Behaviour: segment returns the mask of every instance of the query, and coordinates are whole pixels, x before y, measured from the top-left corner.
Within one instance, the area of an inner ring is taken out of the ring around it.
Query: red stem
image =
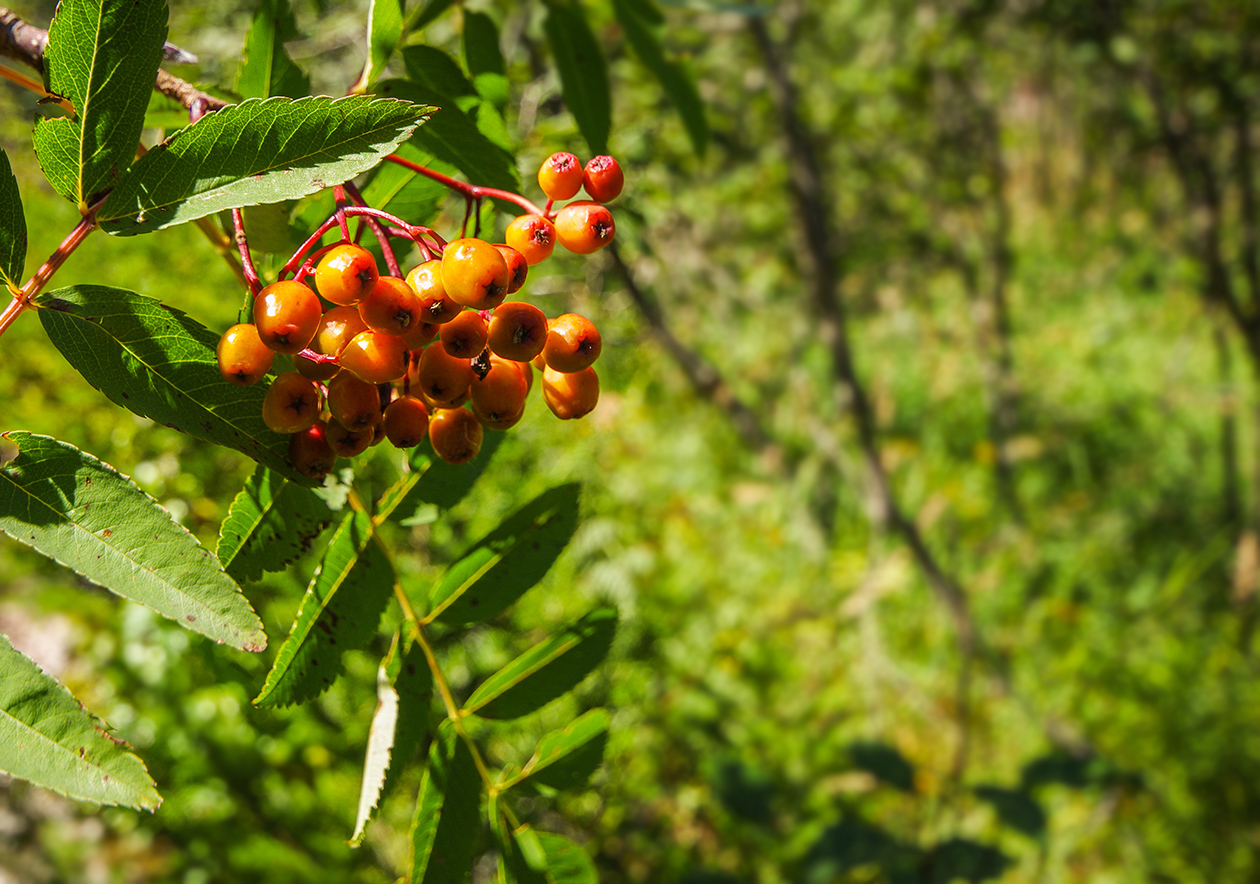
[[[365,222],[377,239],[382,249],[388,267],[392,276],[401,278],[402,274],[400,266],[386,234],[379,221],[374,218],[365,216],[360,219]],[[367,206],[362,194],[352,182],[346,182],[345,187],[347,192],[358,206]]]
[[[244,274],[249,287],[249,294],[256,297],[263,287],[253,262],[244,227],[242,210],[235,207],[232,211],[232,216],[236,245],[241,256]]]
[[[93,205],[85,215],[25,284],[20,288],[9,305],[0,314],[0,335],[4,332],[21,313],[32,306],[31,300],[40,293],[49,280],[96,227],[95,213],[104,198]]]
[[[335,185],[333,189],[336,208],[335,211],[335,216],[340,227],[343,242],[349,242],[351,239],[345,211],[347,200],[346,193],[344,185]]]
[[[474,185],[459,181],[429,168],[391,153],[385,159],[438,182],[470,199],[488,197],[513,203],[523,208],[530,213],[544,216],[547,214],[522,195],[502,190]]]

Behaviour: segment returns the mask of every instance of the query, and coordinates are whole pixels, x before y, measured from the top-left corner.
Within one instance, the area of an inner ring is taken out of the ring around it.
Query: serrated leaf
[[[414,133],[431,109],[404,101],[353,96],[334,99],[322,96],[293,99],[282,97],[251,99],[204,116],[198,123],[178,131],[143,156],[97,214],[102,228],[112,233],[130,235],[167,227],[231,208],[299,198],[350,179],[371,168]]]
[[[570,0],[545,0],[547,11],[544,28],[560,77],[565,104],[573,115],[581,133],[595,154],[605,154],[611,126],[611,98],[606,61],[580,5]]]
[[[310,92],[309,76],[292,61],[285,49],[285,42],[298,36],[297,26],[288,0],[262,0],[259,4],[245,40],[242,59],[237,75],[236,90],[243,98],[267,98],[273,96],[303,97]]]
[[[312,699],[327,689],[341,672],[343,651],[365,648],[375,635],[382,614],[391,595],[395,579],[392,566],[372,538],[371,518],[357,510],[344,514],[307,589],[289,633],[279,651],[255,704],[261,706],[289,705]]]
[[[17,181],[13,173],[6,153],[0,148],[0,278],[13,290],[20,286],[24,269],[28,240],[26,224]]]
[[[462,37],[465,64],[478,93],[497,108],[502,108],[508,97],[508,82],[506,76],[506,66],[500,46],[498,26],[491,17],[482,12],[466,11],[464,15],[464,27]]]
[[[234,581],[225,574],[218,560],[148,495],[108,465],[64,442],[15,430],[2,436],[18,449],[18,456],[0,468],[0,530],[122,597],[135,601],[191,630],[244,650],[259,651],[267,644],[263,626]]]
[[[613,0],[614,10],[628,41],[641,61],[659,80],[666,95],[678,111],[697,155],[703,156],[706,150],[709,134],[706,112],[692,73],[688,67],[679,62],[667,59],[655,30],[665,20],[649,0]]]
[[[454,166],[466,175],[470,181],[479,185],[514,191],[519,185],[514,156],[481,132],[474,121],[458,107],[454,100],[423,85],[406,80],[390,79],[378,84],[375,91],[380,96],[405,99],[412,102],[423,102],[440,107],[427,124],[416,132],[414,143],[417,147]]]
[[[154,89],[150,94],[144,121],[144,128],[153,128],[174,131],[189,125],[189,110],[177,100],[169,97]],[[193,84],[197,89],[229,103],[238,103],[242,96],[209,83],[197,82]]]
[[[397,631],[389,654],[380,666],[377,683],[378,703],[370,729],[356,823],[352,843],[359,844],[365,833],[366,826],[383,800],[397,782],[403,768],[411,761],[428,725],[430,699],[433,685],[432,676],[420,645],[412,643],[408,648]]]
[[[486,468],[504,438],[503,433],[490,433],[485,436],[482,448],[472,460],[462,465],[451,465],[437,458],[427,441],[413,451],[409,459],[410,470],[382,495],[377,507],[378,519],[405,520],[412,516],[419,506],[434,505],[443,510],[449,509],[463,499]]]
[[[598,608],[577,622],[533,647],[491,676],[476,689],[465,704],[463,712],[493,719],[508,719],[520,717],[538,709],[575,687],[604,660],[609,650],[616,627],[618,613],[612,608]]]
[[[269,430],[260,414],[266,391],[259,385],[241,387],[224,382],[218,370],[216,351],[219,336],[176,309],[128,290],[84,284],[47,292],[37,297],[38,315],[51,341],[76,370],[114,402],[133,412],[200,439],[233,448],[295,482],[309,486],[317,483],[295,471],[287,461],[288,437]]]
[[[402,38],[404,34],[404,21],[403,0],[370,0],[367,24],[367,39],[368,59],[358,83],[367,88],[380,77]]]
[[[506,789],[526,779],[531,779],[560,790],[576,788],[586,782],[602,761],[610,723],[608,713],[602,709],[592,709],[561,730],[554,731],[543,737],[532,756],[521,771],[501,787]]]
[[[475,763],[467,746],[448,720],[443,722],[431,747],[427,769],[421,784],[411,836],[412,844],[411,883],[416,884],[464,884],[472,869],[479,826],[481,797],[484,791]]]
[[[565,484],[547,491],[507,519],[477,543],[447,569],[430,594],[430,612],[425,622],[435,619],[452,624],[486,621],[498,615],[540,580],[572,537],[577,525],[579,485]]]
[[[392,162],[382,164],[362,191],[366,203],[396,215],[414,224],[426,224],[435,216],[442,203],[451,192],[438,182]],[[439,161],[406,142],[395,151],[399,156],[449,175],[456,173],[454,167]]]
[[[312,490],[298,485],[260,465],[233,501],[221,527],[217,554],[226,572],[239,582],[259,579],[264,571],[280,571],[308,550],[311,543],[332,521],[332,513],[325,501]]]
[[[155,78],[165,41],[167,13],[165,0],[134,0],[125,4],[103,0],[62,0],[51,24],[44,58],[46,87],[50,93],[68,98],[74,106],[77,118],[39,118],[33,138],[40,163],[54,189],[84,210],[97,196],[118,183],[130,165],[138,145],[151,85]]]
[[[16,650],[5,636],[0,635],[0,771],[75,799],[154,810],[162,801],[142,761],[109,735],[104,723],[87,712],[69,692],[28,658]]]

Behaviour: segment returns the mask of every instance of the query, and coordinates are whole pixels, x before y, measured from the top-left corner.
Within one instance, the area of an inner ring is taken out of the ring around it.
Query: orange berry
[[[451,241],[444,250],[441,262],[441,273],[443,285],[449,298],[464,306],[476,309],[494,309],[506,296],[509,277],[507,265],[502,255],[490,244],[477,238],[464,238]]]
[[[315,285],[321,296],[332,303],[343,306],[355,305],[374,290],[379,276],[375,258],[371,253],[357,244],[344,243],[331,249],[323,255],[314,272]]]
[[[557,239],[566,249],[577,254],[591,254],[613,241],[615,234],[615,224],[611,211],[599,203],[592,201],[576,201],[567,205],[558,212],[555,223]]]
[[[624,184],[624,173],[618,162],[612,156],[602,155],[593,158],[586,164],[583,175],[583,185],[587,193],[592,199],[601,203],[608,203],[621,194]]]
[[[491,352],[503,358],[526,363],[542,352],[548,333],[547,318],[540,309],[528,303],[516,301],[506,301],[496,308],[489,322],[487,342]]]
[[[419,298],[423,318],[426,323],[441,324],[452,319],[462,311],[463,306],[448,297],[442,282],[441,259],[433,259],[415,267],[407,274],[406,281]]]
[[[599,383],[597,374],[593,368],[588,367],[580,371],[567,373],[559,372],[549,368],[544,371],[542,383],[543,397],[548,406],[557,417],[564,420],[580,418],[590,413],[596,406],[599,396]]]
[[[304,284],[289,280],[274,283],[264,288],[255,299],[253,313],[254,321],[260,338],[265,345],[276,352],[293,354],[305,349],[313,338],[322,313],[322,307],[314,292]]]
[[[369,329],[356,335],[341,352],[339,359],[341,366],[364,381],[372,384],[389,382],[400,379],[406,374],[408,363],[408,348],[402,337]]]
[[[469,358],[461,359],[449,355],[442,346],[433,345],[424,350],[419,361],[414,387],[432,400],[448,407],[457,399],[467,393],[469,386],[475,377]]]
[[[262,416],[268,427],[278,433],[292,434],[309,428],[318,419],[321,405],[319,392],[313,381],[296,372],[287,372],[278,376],[269,387],[262,406]]]
[[[389,334],[401,335],[424,321],[421,300],[404,280],[396,277],[385,276],[379,278],[374,289],[358,305],[359,315],[369,328]]]
[[[263,343],[255,326],[249,323],[239,323],[228,329],[221,338],[217,347],[217,360],[220,373],[225,380],[235,385],[246,386],[256,383],[270,371],[274,358],[274,352]]]
[[[484,378],[475,379],[470,386],[470,393],[473,413],[484,426],[491,429],[506,429],[516,423],[523,414],[526,399],[529,389],[526,372],[530,371],[529,367],[495,356],[490,356],[490,369]]]
[[[349,342],[357,335],[367,330],[367,325],[362,319],[357,308],[353,306],[340,306],[329,309],[322,316],[311,347],[326,355],[338,356]]]
[[[509,223],[505,232],[505,238],[508,245],[523,255],[530,267],[551,257],[556,241],[556,230],[552,222],[538,215],[528,214],[519,216]]]
[[[452,464],[462,464],[474,458],[481,447],[483,439],[483,428],[472,413],[462,408],[443,408],[437,410],[429,420],[429,437],[434,451],[442,460]]]
[[[545,195],[552,200],[567,200],[576,195],[583,182],[583,171],[579,159],[570,152],[558,152],[553,154],[544,161],[538,172],[538,183]]]
[[[507,294],[512,294],[520,290],[525,283],[528,273],[528,263],[523,255],[516,249],[505,244],[493,244],[495,249],[503,256],[509,272],[509,281],[507,289]]]
[[[337,455],[348,458],[352,458],[363,452],[373,441],[376,429],[375,425],[361,430],[350,430],[334,421],[327,429],[327,438],[329,446]]]
[[[403,396],[391,402],[384,412],[383,427],[385,435],[394,446],[401,449],[414,447],[424,439],[427,432],[429,417],[428,409],[419,399],[409,396]]]
[[[420,322],[401,336],[408,349],[413,351],[422,349],[436,337],[442,326],[425,322]]]
[[[310,427],[291,435],[289,445],[289,458],[297,471],[303,475],[313,478],[322,478],[330,472],[337,457],[327,441],[327,424],[322,420],[316,420]]]
[[[583,370],[594,363],[602,351],[602,338],[592,322],[579,314],[567,313],[550,321],[546,341],[542,353],[546,366],[558,372],[575,372]]]
[[[335,422],[353,431],[373,427],[381,418],[380,396],[375,385],[365,382],[348,372],[341,372],[328,383],[327,405],[330,413]]]
[[[303,376],[314,381],[326,381],[337,375],[341,367],[335,362],[317,361],[299,353],[292,356],[294,368]]]
[[[462,313],[457,317],[439,327],[439,334],[443,348],[452,356],[471,360],[485,350],[488,333],[487,322],[479,312],[470,310]]]

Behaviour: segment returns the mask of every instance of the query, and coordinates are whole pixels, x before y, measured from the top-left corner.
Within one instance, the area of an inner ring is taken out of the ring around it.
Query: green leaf
[[[367,204],[392,213],[412,223],[423,224],[431,220],[450,193],[444,185],[395,163],[382,163],[362,192]],[[441,162],[414,147],[410,142],[399,146],[396,154],[449,175],[456,173],[454,167]]]
[[[241,63],[237,73],[236,90],[243,98],[266,98],[277,95],[298,98],[310,93],[309,77],[294,63],[285,50],[284,43],[299,36],[293,13],[288,0],[261,0],[246,38]]]
[[[25,219],[17,181],[13,173],[6,153],[0,148],[0,278],[12,289],[20,288],[25,262],[28,239]]]
[[[506,66],[500,47],[498,26],[486,13],[466,11],[464,15],[463,48],[465,63],[479,94],[498,108],[502,108],[506,103],[508,96],[508,82],[506,76]]]
[[[327,689],[341,672],[341,655],[345,650],[366,648],[376,633],[381,616],[391,595],[395,579],[390,563],[373,539],[370,516],[358,511],[348,511],[342,518],[306,591],[293,624],[258,697],[253,701],[260,706],[288,705],[312,699]]]
[[[510,831],[508,822],[496,808],[491,820],[492,828],[499,851],[499,876],[497,880],[503,884],[548,884],[542,870],[545,866],[546,858],[534,829],[528,823]]]
[[[244,226],[251,250],[258,252],[282,255],[286,258],[306,237],[295,237],[288,221],[295,201],[278,202],[245,207],[242,212]]]
[[[335,99],[323,96],[295,99],[283,98],[251,99],[204,116],[198,123],[178,131],[143,156],[97,214],[103,228],[112,233],[130,235],[167,227],[209,215],[224,209],[299,198],[354,177],[372,167],[414,133],[431,109],[402,101],[353,96]]]
[[[475,482],[484,471],[505,436],[501,433],[488,433],[478,454],[470,462],[460,465],[451,465],[434,456],[428,442],[414,450],[409,459],[410,471],[401,478],[382,497],[377,507],[378,519],[390,518],[396,521],[407,519],[414,515],[419,506],[432,504],[444,510],[450,509],[467,495]]]
[[[235,498],[221,527],[217,554],[227,573],[240,582],[259,579],[264,571],[280,571],[310,548],[311,542],[332,522],[332,514],[325,501],[312,490],[298,485],[260,465]]]
[[[162,801],[142,761],[109,736],[104,724],[85,710],[72,695],[28,658],[16,650],[5,636],[0,635],[0,771],[70,797],[105,804],[155,810]]]
[[[420,788],[411,836],[413,849],[411,879],[412,884],[464,884],[471,873],[479,828],[480,808],[483,785],[468,747],[448,720],[443,722],[431,747],[427,769]]]
[[[546,866],[546,877],[548,884],[598,884],[599,879],[597,870],[589,854],[578,845],[563,835],[538,831],[536,835],[538,844],[544,853]]]
[[[51,93],[67,97],[75,107],[76,118],[39,118],[33,138],[41,167],[57,191],[84,209],[123,177],[135,156],[151,89],[161,59],[166,33],[167,10],[164,0],[134,0],[124,3],[101,0],[62,0],[50,27],[45,56],[45,86]]]
[[[189,126],[189,110],[179,101],[155,90],[150,93],[143,128],[156,128],[173,131]],[[241,101],[241,96],[209,83],[197,82],[192,84],[199,90],[230,103],[235,103]]]
[[[459,106],[463,109],[472,106],[462,100],[471,99],[474,104],[479,98],[473,82],[467,77],[456,59],[441,49],[424,45],[405,47],[402,56],[409,80],[436,93],[459,100]]]
[[[581,7],[572,0],[544,0],[548,12],[543,26],[559,72],[565,104],[573,115],[580,131],[595,154],[605,154],[611,126],[611,99],[606,61]]]
[[[371,0],[368,13],[367,35],[368,59],[358,83],[367,88],[380,77],[402,38],[404,34],[404,19],[403,0]]]
[[[397,782],[402,770],[412,759],[427,729],[429,717],[429,705],[433,687],[432,674],[420,646],[416,643],[406,645],[396,631],[390,653],[380,666],[377,683],[378,703],[370,728],[358,811],[352,844],[361,843],[367,825],[381,802]]]
[[[244,650],[259,651],[267,645],[262,625],[235,582],[226,575],[217,559],[148,495],[108,465],[64,442],[15,430],[2,436],[18,449],[17,457],[0,468],[0,530],[122,597],[135,601],[195,632]]]
[[[704,156],[709,137],[709,131],[705,107],[690,69],[681,63],[667,59],[655,29],[664,22],[663,18],[650,0],[613,0],[614,10],[628,41],[641,61],[659,80],[666,95],[678,111],[697,155]]]
[[[88,382],[122,407],[197,438],[233,448],[297,483],[309,486],[317,483],[295,471],[287,461],[288,437],[269,430],[260,415],[265,392],[261,385],[242,387],[224,382],[218,370],[216,351],[219,336],[176,309],[137,293],[111,287],[84,285],[50,291],[35,298],[40,319],[51,341]]]
[[[464,712],[492,719],[508,719],[520,717],[538,709],[575,687],[604,660],[609,650],[617,623],[617,612],[610,608],[597,608],[571,626],[538,644],[508,664],[480,685],[465,704]]]
[[[577,525],[579,485],[566,484],[547,491],[507,519],[453,563],[439,580],[430,595],[430,612],[425,621],[436,619],[452,624],[486,621],[498,615],[540,580],[572,537]]]
[[[453,5],[454,0],[427,0],[414,9],[405,28],[406,32],[419,31],[436,19]]]
[[[520,772],[503,785],[504,790],[526,779],[531,779],[560,790],[577,788],[586,782],[602,761],[610,723],[608,713],[602,709],[592,709],[561,730],[551,732],[540,741],[533,755]]]
[[[514,156],[479,130],[475,122],[457,106],[453,99],[416,82],[392,79],[379,83],[376,90],[378,95],[428,103],[440,107],[429,122],[416,133],[414,143],[416,147],[456,167],[475,184],[513,191],[520,187]]]

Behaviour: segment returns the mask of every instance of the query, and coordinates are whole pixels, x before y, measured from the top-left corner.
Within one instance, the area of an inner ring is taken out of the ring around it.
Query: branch
[[[29,24],[7,8],[0,7],[0,56],[12,58],[42,73],[44,69],[43,60],[48,38],[47,31]],[[159,68],[155,82],[155,89],[191,111],[195,104],[200,104],[208,112],[227,106],[227,102],[208,94],[189,83]],[[190,57],[168,43],[164,54],[169,58],[181,60]]]

